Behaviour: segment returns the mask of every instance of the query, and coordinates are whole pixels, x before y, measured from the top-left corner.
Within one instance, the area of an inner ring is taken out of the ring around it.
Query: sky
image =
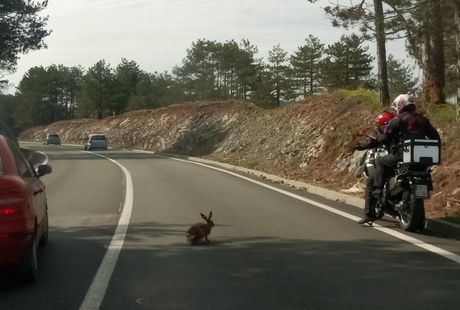
[[[305,0],[50,0],[44,14],[49,15],[48,28],[52,30],[51,35],[44,40],[49,48],[24,54],[19,61],[16,73],[5,77],[14,85],[8,90],[11,94],[27,70],[34,66],[48,66],[52,64],[62,64],[66,66],[82,66],[87,69],[103,58],[114,67],[124,58],[136,61],[143,70],[150,72],[170,70],[181,63],[193,41],[201,38],[223,42],[233,39],[239,42],[243,39],[247,39],[259,49],[259,57],[267,58],[268,52],[273,46],[278,44],[290,54],[303,44],[306,37],[311,34],[317,37],[325,44],[336,43],[342,34],[352,33],[332,26],[323,9],[331,0],[320,0],[314,5]],[[387,50],[401,60],[407,57],[403,41],[389,42]],[[375,58],[375,42],[368,42],[371,52]]]

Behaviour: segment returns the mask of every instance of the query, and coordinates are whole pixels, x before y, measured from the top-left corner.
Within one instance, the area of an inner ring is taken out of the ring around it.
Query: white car
[[[108,148],[108,144],[106,136],[103,134],[89,134],[84,141],[84,149],[89,151],[91,150],[98,149],[107,150]]]

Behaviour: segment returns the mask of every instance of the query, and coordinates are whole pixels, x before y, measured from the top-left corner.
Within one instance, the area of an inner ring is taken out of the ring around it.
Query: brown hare
[[[209,242],[208,235],[210,234],[211,230],[214,225],[213,221],[211,220],[212,214],[212,210],[207,218],[204,214],[200,213],[201,217],[207,222],[205,223],[198,223],[190,227],[187,232],[186,236],[188,241],[193,245],[197,244],[200,240],[205,239],[208,244]]]

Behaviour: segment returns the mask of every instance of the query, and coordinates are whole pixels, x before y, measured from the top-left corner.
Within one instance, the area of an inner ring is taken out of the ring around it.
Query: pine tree
[[[301,90],[300,94],[304,96],[304,98],[308,95],[312,95],[317,91],[320,86],[321,78],[321,62],[324,52],[324,44],[321,43],[320,40],[312,35],[311,35],[305,40],[306,44],[298,48],[298,50],[292,55],[290,60],[292,68],[292,72],[295,83],[295,86]]]
[[[43,40],[51,32],[45,29],[48,17],[38,15],[41,11],[45,9],[47,5],[47,0],[38,1],[22,0],[2,0],[0,7],[0,79],[5,72],[14,72],[19,55],[26,53],[32,50],[36,50],[47,47]],[[3,80],[0,84],[4,84],[7,82]]]
[[[395,0],[393,1],[385,1],[388,6],[392,8],[393,12],[393,17],[390,25],[394,32],[404,32],[404,35],[407,39],[409,53],[415,58],[422,69],[424,77],[423,82],[423,94],[426,101],[437,103],[445,103],[445,53],[444,36],[445,34],[443,16],[445,1],[407,0]],[[446,0],[446,3],[450,1]]]
[[[289,76],[289,70],[287,52],[282,49],[279,44],[272,48],[269,52],[268,61],[269,61],[268,70],[271,86],[272,84],[272,91],[277,105],[280,106],[282,101],[286,101],[292,98],[292,94],[290,81]]]
[[[250,94],[254,92],[255,85],[259,72],[260,64],[260,60],[256,59],[256,55],[258,51],[257,47],[251,44],[249,40],[243,39],[239,46],[239,50],[237,60],[235,65],[237,77],[239,82],[240,94],[239,98],[243,100],[247,100]]]
[[[115,91],[113,95],[113,100],[112,107],[116,115],[126,112],[127,107],[131,96],[136,93],[136,87],[140,79],[141,71],[138,65],[135,61],[129,61],[122,57],[121,63],[116,67],[115,72],[114,80],[115,86]]]
[[[96,64],[89,68],[83,79],[83,87],[79,102],[80,113],[84,116],[94,116],[100,119],[106,116],[111,115],[113,111],[111,109],[112,97],[114,82],[114,76],[113,71],[107,63],[103,60],[99,60]]]
[[[413,76],[413,70],[407,65],[402,61],[397,61],[391,53],[388,58],[388,66],[389,84],[390,94],[393,99],[400,94],[415,94],[417,90],[417,80]]]
[[[280,105],[277,103],[273,93],[273,86],[271,82],[271,75],[268,70],[268,66],[261,62],[261,68],[259,69],[259,73],[256,81],[254,87],[254,92],[252,96],[252,99],[256,105],[266,108],[272,108]]]
[[[327,58],[323,61],[323,75],[324,83],[329,90],[342,88],[353,89],[365,86],[370,78],[370,73],[372,69],[372,65],[373,58],[368,52],[368,47],[362,47],[363,40],[356,35],[348,36],[343,35],[340,40],[326,49]]]
[[[50,97],[50,78],[47,72],[47,69],[43,67],[32,67],[25,73],[18,86],[18,99],[17,106],[15,110],[15,119],[19,127],[26,128],[34,126],[48,124],[54,121],[53,112],[55,108]]]
[[[386,51],[387,29],[385,21],[386,17],[389,13],[388,10],[384,10],[384,0],[350,0],[346,5],[338,3],[332,6],[325,6],[325,13],[332,19],[332,24],[337,27],[342,26],[348,29],[349,27],[358,26],[362,32],[365,39],[375,38],[377,45],[378,73],[379,79],[379,86],[383,105],[388,105],[390,100],[389,96]],[[318,0],[307,0],[313,3]],[[394,2],[400,0],[391,0]]]
[[[215,99],[219,97],[216,87],[218,85],[219,78],[222,74],[219,70],[219,52],[221,44],[215,41],[203,40],[199,40],[192,43],[192,47],[187,50],[187,54],[181,67],[175,67],[172,71],[186,91],[186,95],[191,99],[197,100],[206,99]],[[231,77],[224,76],[228,85],[231,85]]]
[[[244,40],[239,44],[233,40],[221,43],[215,41],[199,40],[193,43],[191,48],[189,49],[181,67],[174,68],[173,72],[186,94],[191,99],[227,99],[234,98],[246,100],[254,90],[254,86],[258,73],[258,60],[254,57],[258,49],[247,40]]]

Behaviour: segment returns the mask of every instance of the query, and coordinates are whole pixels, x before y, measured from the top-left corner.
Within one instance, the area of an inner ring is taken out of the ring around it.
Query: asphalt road
[[[460,264],[410,243],[372,228],[359,226],[354,221],[305,202],[225,173],[190,163],[128,151],[83,152],[81,148],[27,145],[48,155],[53,174],[43,177],[47,190],[51,228],[49,244],[39,251],[40,277],[37,285],[25,284],[10,278],[0,280],[0,309],[203,309],[378,309],[459,309]],[[185,233],[190,225],[201,221],[200,212],[207,213],[212,210],[216,226],[210,234],[210,245],[192,246],[186,243]],[[460,256],[460,242],[423,234],[404,234],[453,253]],[[283,190],[314,200],[355,216],[361,216],[362,210],[279,186]],[[133,198],[129,225],[118,225],[121,213],[129,197]],[[118,257],[116,247],[109,246],[115,233],[124,243],[116,243],[121,250]],[[394,221],[380,223],[398,233],[402,233]],[[116,160],[129,173],[129,177],[115,164],[97,154]],[[88,296],[101,300],[97,306],[86,303]],[[106,259],[116,262],[111,271]],[[108,276],[106,288],[103,279],[99,274]],[[132,181],[133,196],[127,185]]]

